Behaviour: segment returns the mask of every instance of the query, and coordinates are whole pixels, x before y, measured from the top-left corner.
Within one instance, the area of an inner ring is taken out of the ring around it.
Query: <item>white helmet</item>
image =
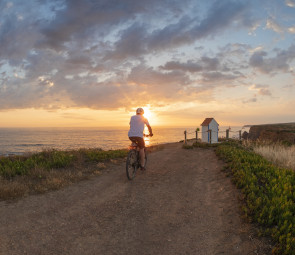
[[[137,108],[136,113],[137,114],[143,115],[144,113],[144,112],[143,108]]]

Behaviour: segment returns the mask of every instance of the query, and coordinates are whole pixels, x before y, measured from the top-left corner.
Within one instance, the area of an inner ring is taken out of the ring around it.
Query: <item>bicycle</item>
[[[127,177],[129,180],[133,180],[135,178],[136,174],[136,172],[140,166],[141,165],[140,160],[139,149],[137,144],[133,142],[132,142],[129,148],[129,151],[127,156],[126,165],[126,171]],[[146,147],[144,148],[145,156],[145,161],[144,168],[146,167],[147,161],[147,154]],[[144,135],[144,137],[148,137],[150,135]]]

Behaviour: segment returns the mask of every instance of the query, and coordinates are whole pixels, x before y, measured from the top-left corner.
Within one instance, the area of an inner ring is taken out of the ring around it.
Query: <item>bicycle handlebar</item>
[[[152,137],[153,135],[154,134],[150,134],[146,135],[148,134],[143,134],[144,137]]]

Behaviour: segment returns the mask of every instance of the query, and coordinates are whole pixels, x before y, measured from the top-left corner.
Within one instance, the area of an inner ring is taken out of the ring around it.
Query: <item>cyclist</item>
[[[148,128],[150,137],[151,136],[153,136],[152,129],[147,119],[143,116],[144,112],[143,108],[138,108],[136,111],[136,115],[132,116],[130,120],[130,128],[128,134],[129,139],[137,144],[140,150],[139,152],[140,158],[141,170],[145,170],[144,166],[145,164],[145,151],[144,153],[145,143],[143,137],[144,126],[145,124]]]

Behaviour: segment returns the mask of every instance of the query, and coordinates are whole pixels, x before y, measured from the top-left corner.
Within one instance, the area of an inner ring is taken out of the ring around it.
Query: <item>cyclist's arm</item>
[[[152,129],[150,125],[147,125],[149,132],[150,136],[153,136]]]

